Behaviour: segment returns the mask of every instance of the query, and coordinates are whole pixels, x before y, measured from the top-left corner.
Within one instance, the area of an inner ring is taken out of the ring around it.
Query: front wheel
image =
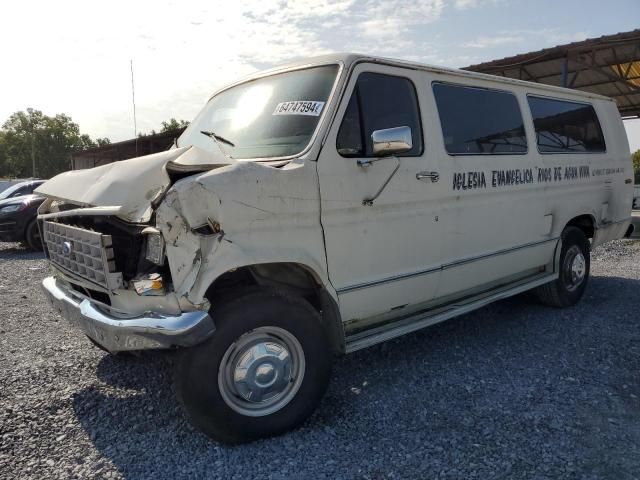
[[[542,303],[559,308],[567,307],[575,304],[581,299],[587,286],[590,270],[590,245],[584,233],[576,227],[566,227],[562,234],[562,245],[559,268],[559,277],[554,281],[536,288],[536,294]]]
[[[43,250],[42,241],[37,221],[37,219],[35,219],[30,222],[26,228],[25,233],[25,241],[28,246],[31,250],[38,251]]]
[[[301,424],[315,409],[329,384],[332,360],[332,350],[319,314],[305,300],[275,292],[253,292],[219,306],[214,305],[212,313],[216,327],[214,335],[202,344],[185,351],[176,369],[176,392],[193,424],[213,439],[227,443],[240,443],[285,432]]]

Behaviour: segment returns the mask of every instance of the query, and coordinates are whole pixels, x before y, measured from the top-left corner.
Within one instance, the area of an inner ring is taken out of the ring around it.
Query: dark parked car
[[[11,186],[0,192],[0,201],[10,198],[13,198],[32,194],[34,190],[45,182],[45,180],[29,180],[23,182],[17,183]]]
[[[37,221],[37,210],[44,200],[44,198],[36,194],[12,197],[0,201],[0,241],[9,242],[20,242],[26,245],[33,250],[38,250],[42,249],[41,239]]]

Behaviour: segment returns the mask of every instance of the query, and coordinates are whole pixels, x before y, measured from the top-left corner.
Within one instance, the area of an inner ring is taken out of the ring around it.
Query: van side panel
[[[624,235],[628,227],[633,186],[628,183],[632,175],[628,144],[620,116],[614,102],[597,99],[586,99],[577,91],[551,98],[593,105],[605,138],[606,152],[540,153],[528,95],[547,96],[549,92],[479,79],[464,79],[446,75],[428,74],[424,86],[428,91],[425,97],[433,97],[433,82],[449,82],[456,85],[498,90],[514,94],[518,99],[527,136],[528,150],[526,154],[489,155],[485,154],[451,155],[447,154],[435,100],[428,107],[440,127],[426,133],[441,169],[441,179],[450,185],[442,199],[441,226],[445,228],[446,241],[442,244],[445,261],[436,297],[446,297],[483,288],[486,284],[515,275],[553,269],[553,255],[562,231],[572,219],[582,216],[591,219],[595,231],[593,246]]]
[[[390,158],[365,169],[358,166],[354,159],[340,157],[336,151],[336,132],[342,120],[350,92],[343,99],[319,159],[318,169],[329,276],[337,292],[346,332],[365,330],[432,305],[454,304],[462,299],[496,288],[530,280],[555,271],[554,258],[563,229],[576,217],[591,222],[594,232],[593,245],[624,236],[628,224],[632,198],[631,163],[626,135],[614,102],[567,90],[551,90],[545,87],[435,71],[404,70],[400,66],[368,65],[354,69],[405,76],[412,79],[417,90],[422,118],[424,149],[422,157],[400,157],[398,170],[373,206],[363,207],[362,200],[380,187],[396,167]],[[502,154],[448,154],[433,88],[433,82],[508,92],[517,99],[527,140],[527,152]],[[540,153],[528,95],[593,105],[606,142],[606,152]],[[437,182],[416,182],[417,175],[426,172],[440,174]],[[343,255],[345,244],[352,247],[348,256]]]
[[[434,152],[440,164],[446,166],[441,172],[441,179],[447,186],[446,194],[441,197],[442,207],[441,221],[445,227],[446,240],[443,244],[444,267],[437,294],[440,298],[467,292],[518,274],[525,274],[542,270],[551,262],[558,235],[552,231],[548,208],[544,195],[545,184],[538,183],[539,160],[532,131],[532,125],[524,91],[511,85],[503,85],[484,79],[461,78],[448,75],[429,75],[425,86],[433,103],[430,109],[435,118],[437,127],[430,134]],[[528,141],[527,153],[509,154],[448,154],[432,86],[434,82],[444,82],[459,86],[478,87],[507,93],[515,96],[523,120]]]

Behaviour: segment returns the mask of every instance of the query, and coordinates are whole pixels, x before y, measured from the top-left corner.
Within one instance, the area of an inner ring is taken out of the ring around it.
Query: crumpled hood
[[[37,193],[56,199],[71,202],[86,207],[118,207],[117,216],[129,222],[146,222],[150,220],[152,211],[152,202],[164,193],[171,184],[170,173],[188,174],[206,171],[235,163],[218,148],[214,153],[192,146],[188,146],[141,157],[116,162],[91,169],[76,170],[59,174],[36,189]]]

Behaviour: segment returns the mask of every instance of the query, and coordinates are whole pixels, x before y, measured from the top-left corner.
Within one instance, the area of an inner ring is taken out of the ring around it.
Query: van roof
[[[354,53],[343,52],[305,58],[269,69],[260,71],[242,80],[245,81],[250,79],[299,67],[342,62],[347,69],[355,63],[367,62],[384,64],[417,70],[448,74],[466,78],[476,78],[503,84],[515,85],[537,90],[553,92],[559,95],[568,95],[608,101],[615,101],[609,97],[583,91],[504,77],[458,69],[431,65],[391,58]]]

